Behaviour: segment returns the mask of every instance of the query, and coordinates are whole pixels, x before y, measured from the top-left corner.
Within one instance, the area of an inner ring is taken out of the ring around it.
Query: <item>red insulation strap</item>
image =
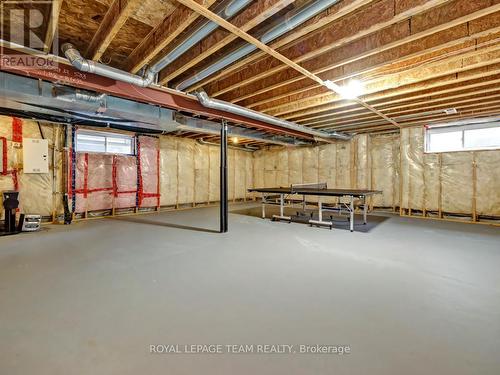
[[[11,173],[12,175],[13,182],[14,188],[15,191],[19,191],[19,184],[17,170],[13,169]]]
[[[118,196],[117,177],[117,156],[115,155],[113,155],[112,160],[112,186],[113,196],[116,197]]]
[[[75,193],[78,194],[84,194],[85,197],[87,193],[88,194],[98,192],[107,191],[111,191],[114,189],[112,188],[96,188],[94,189],[79,189],[75,190]]]
[[[86,153],[84,155],[84,179],[83,192],[84,198],[87,198],[88,192],[88,165],[89,155],[90,154]]]
[[[7,157],[8,159],[7,148],[7,139],[4,137],[0,137],[0,138],[2,142],[2,169],[1,173],[2,175],[6,175],[7,174],[8,162]]]
[[[119,194],[126,194],[137,193],[137,190],[131,190],[127,191],[118,191],[116,192],[117,196]]]
[[[144,198],[159,198],[159,194],[155,193],[143,193],[142,196]]]
[[[23,132],[22,125],[22,120],[16,117],[12,117],[12,141],[16,143],[22,143]]]
[[[160,151],[158,147],[157,152],[157,193],[157,207],[160,207]]]
[[[139,208],[142,204],[143,198],[143,180],[142,176],[141,159],[141,150],[140,137],[138,137],[137,157],[138,161],[138,204]]]

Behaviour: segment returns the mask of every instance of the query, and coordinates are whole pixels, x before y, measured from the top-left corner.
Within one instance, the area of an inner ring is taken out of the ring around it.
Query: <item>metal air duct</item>
[[[284,120],[234,104],[211,98],[203,91],[197,91],[195,94],[202,105],[208,108],[219,110],[239,115],[275,125],[288,129],[301,132],[307,134],[312,135],[317,141],[330,142],[335,139],[345,140],[349,140],[354,136],[350,134],[334,132],[326,132],[317,130],[288,121]]]
[[[314,16],[323,11],[336,4],[340,0],[319,0],[315,1],[311,1],[306,5],[293,12],[282,21],[262,35],[259,39],[262,43],[266,44],[274,40],[280,36],[292,30]],[[202,70],[193,76],[188,78],[177,85],[176,89],[184,90],[235,62],[251,53],[258,48],[251,44],[245,44]]]

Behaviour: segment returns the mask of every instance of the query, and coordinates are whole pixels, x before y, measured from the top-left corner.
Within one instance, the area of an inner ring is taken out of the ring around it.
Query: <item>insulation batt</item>
[[[268,186],[285,186],[294,183],[326,181],[330,187],[345,188],[365,188],[382,190],[383,194],[373,198],[370,203],[376,207],[397,207],[471,215],[475,209],[478,215],[500,217],[500,150],[432,154],[424,152],[424,135],[422,126],[402,129],[400,135],[357,135],[350,141],[312,147],[285,148],[281,147],[270,147],[252,153],[231,149],[229,153],[228,174],[231,200],[254,197],[258,195],[247,193],[246,188]],[[159,169],[160,205],[167,206],[213,202],[219,200],[219,147],[199,144],[194,140],[169,136],[141,137],[141,169],[144,193],[156,195],[158,182],[157,178]],[[12,117],[0,116],[0,137],[6,138],[8,170],[17,170],[22,212],[49,216],[54,212],[59,215],[63,213],[62,192],[67,182],[63,177],[63,135],[66,125],[41,124],[44,137],[49,140],[49,174],[23,174],[22,146],[12,143]],[[85,159],[82,153],[77,155],[76,185],[77,191],[76,207],[78,212],[116,208],[136,207],[137,165],[135,156],[118,156],[88,153],[87,199],[83,198]],[[36,121],[22,119],[23,137],[42,138]],[[14,189],[12,175],[0,175],[0,191]],[[144,197],[143,206],[157,206],[157,197]],[[113,186],[113,157],[115,162],[116,186]],[[52,149],[56,147],[56,160],[52,160]],[[105,189],[94,192],[90,189]],[[159,166],[157,154],[159,148]],[[55,184],[53,177],[55,167]]]

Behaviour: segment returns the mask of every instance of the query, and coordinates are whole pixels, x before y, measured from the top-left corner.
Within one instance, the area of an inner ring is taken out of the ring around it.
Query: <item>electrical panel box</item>
[[[49,173],[48,152],[48,140],[39,139],[23,138],[23,173]]]

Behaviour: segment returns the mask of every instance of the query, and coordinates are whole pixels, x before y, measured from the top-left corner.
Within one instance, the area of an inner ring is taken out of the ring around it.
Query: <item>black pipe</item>
[[[222,120],[221,127],[220,154],[220,233],[224,233],[228,231],[228,193],[227,166],[227,131],[228,129],[226,120]]]

